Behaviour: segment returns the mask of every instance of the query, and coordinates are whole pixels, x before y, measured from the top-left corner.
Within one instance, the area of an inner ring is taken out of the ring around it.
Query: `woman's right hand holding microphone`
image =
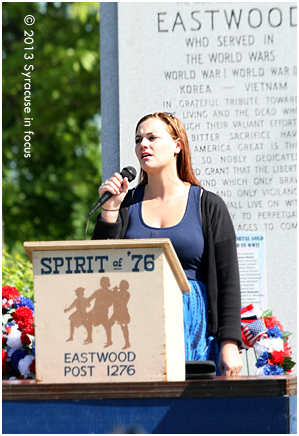
[[[119,212],[120,206],[128,191],[129,187],[129,183],[127,177],[123,178],[119,173],[115,173],[112,177],[108,179],[99,187],[98,191],[100,197],[106,192],[110,192],[113,196],[108,200],[106,201],[102,207],[102,211],[101,216],[105,221],[112,223],[117,221]]]

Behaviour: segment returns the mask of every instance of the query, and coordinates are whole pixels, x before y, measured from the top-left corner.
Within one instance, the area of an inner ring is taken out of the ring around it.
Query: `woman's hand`
[[[243,364],[238,348],[237,341],[230,340],[226,340],[221,343],[221,347],[220,352],[218,364],[220,375],[225,376],[234,376],[238,375],[242,368]]]
[[[116,222],[118,217],[118,212],[121,204],[128,191],[129,187],[129,183],[126,177],[124,180],[119,173],[115,173],[111,178],[107,180],[99,187],[98,191],[100,198],[105,192],[109,192],[113,195],[109,200],[105,202],[103,206],[101,215],[103,219],[109,222]]]

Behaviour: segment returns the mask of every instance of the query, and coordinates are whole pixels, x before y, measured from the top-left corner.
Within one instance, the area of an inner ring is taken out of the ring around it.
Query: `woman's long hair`
[[[136,134],[138,129],[138,128],[142,123],[148,119],[157,119],[161,121],[166,125],[166,129],[170,135],[174,140],[180,139],[182,148],[177,157],[177,173],[179,178],[183,181],[185,181],[195,185],[201,186],[196,177],[193,171],[190,152],[189,143],[185,128],[181,121],[173,115],[163,112],[158,112],[146,115],[139,120],[136,127]],[[147,173],[141,168],[139,179],[139,185],[146,184],[148,181]]]

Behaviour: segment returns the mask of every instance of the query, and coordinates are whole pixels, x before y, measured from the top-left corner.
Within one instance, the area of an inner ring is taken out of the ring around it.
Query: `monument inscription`
[[[295,85],[297,69],[292,49],[286,56],[286,47],[279,44],[278,38],[296,27],[296,7],[289,5],[278,7],[269,3],[254,7],[250,4],[217,5],[216,9],[200,5],[200,10],[193,4],[176,4],[181,11],[157,12],[157,33],[178,33],[184,40],[185,50],[175,57],[182,70],[164,70],[165,87],[169,87],[169,98],[160,102],[165,110],[174,111],[185,124],[190,140],[196,174],[203,185],[213,190],[224,198],[235,222],[237,231],[255,231],[274,230],[277,226],[284,231],[297,228],[296,213],[296,183],[297,165],[296,128],[297,102]],[[213,98],[197,98],[201,94],[207,94]],[[197,34],[206,31],[213,31],[204,36]]]

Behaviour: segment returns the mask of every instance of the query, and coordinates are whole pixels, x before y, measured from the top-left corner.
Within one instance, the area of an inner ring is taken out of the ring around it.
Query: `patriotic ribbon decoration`
[[[242,344],[242,348],[246,349],[253,346],[254,343],[258,341],[262,337],[267,337],[267,329],[262,318],[261,317],[262,311],[256,308],[251,304],[241,309],[241,326]]]
[[[243,324],[245,323],[249,323],[262,317],[262,310],[259,309],[254,307],[253,304],[249,304],[249,305],[241,309],[241,320]]]

